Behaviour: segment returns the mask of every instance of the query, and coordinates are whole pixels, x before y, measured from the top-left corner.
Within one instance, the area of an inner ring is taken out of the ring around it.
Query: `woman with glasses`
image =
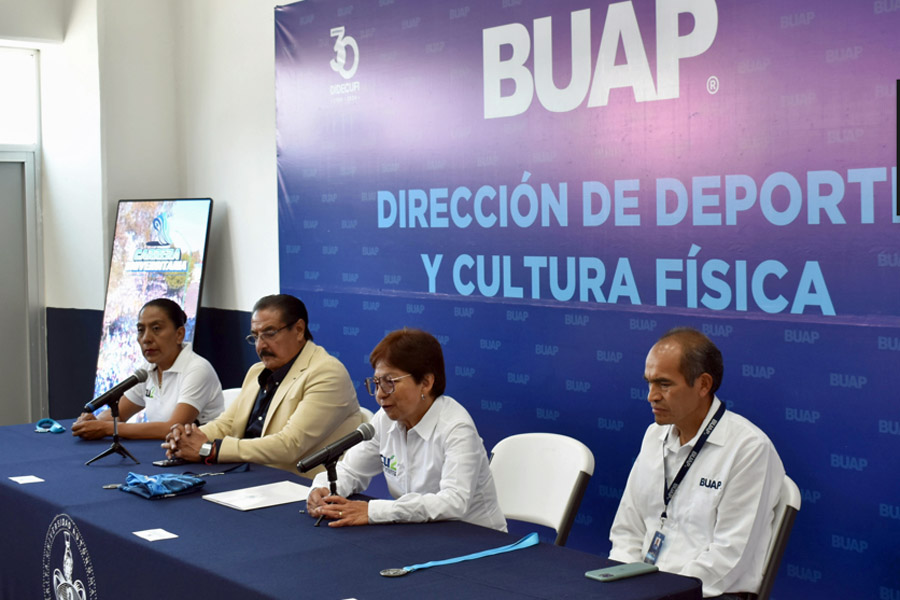
[[[321,472],[314,480],[307,504],[309,516],[329,518],[331,526],[364,525],[370,523],[413,522],[460,520],[506,532],[506,522],[499,505],[485,449],[470,415],[456,400],[444,394],[446,379],[441,345],[431,334],[418,330],[403,329],[389,333],[369,355],[375,376],[366,379],[366,387],[382,407],[371,420],[375,430],[373,438],[349,449],[337,466],[337,495],[329,495],[327,474]],[[365,490],[377,473],[383,473],[393,500],[352,501],[345,497]]]
[[[193,352],[190,344],[184,343],[186,315],[178,304],[166,298],[159,298],[147,302],[140,311],[137,326],[137,340],[145,360],[149,363],[148,378],[123,394],[119,401],[119,416],[118,435],[125,438],[164,439],[173,423],[207,422],[220,414],[225,406],[221,385],[215,371],[208,361]],[[73,435],[88,439],[97,439],[114,434],[111,411],[104,411],[99,418],[90,413],[83,413],[72,427]],[[142,409],[146,411],[147,423],[125,423]]]

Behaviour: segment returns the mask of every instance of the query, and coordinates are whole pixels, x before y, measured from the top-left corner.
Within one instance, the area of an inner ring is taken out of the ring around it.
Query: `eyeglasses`
[[[376,388],[380,387],[383,393],[389,396],[395,391],[395,382],[401,379],[411,376],[411,373],[397,377],[392,377],[388,375],[381,377],[371,377],[365,379],[365,383],[368,393],[372,396],[376,396]]]
[[[285,329],[292,327],[296,322],[285,325],[280,328],[272,330],[268,330],[257,334],[252,333],[244,337],[248,344],[255,346],[258,340],[262,340],[265,342],[269,342],[280,332]]]

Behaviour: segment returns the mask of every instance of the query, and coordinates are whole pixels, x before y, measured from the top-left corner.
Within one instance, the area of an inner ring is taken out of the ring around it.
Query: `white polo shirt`
[[[771,537],[774,513],[785,473],[781,460],[768,437],[748,420],[727,410],[687,473],[667,508],[667,518],[661,530],[665,538],[656,564],[661,570],[702,579],[704,598],[730,592],[758,592],[768,543]],[[610,533],[612,545],[609,558],[623,562],[642,561],[659,527],[664,504],[664,478],[672,480],[721,402],[715,398],[703,423],[695,437],[682,447],[671,425],[650,425],[645,434],[640,453],[633,466]]]
[[[158,380],[156,365],[147,365],[148,375],[147,380],[126,391],[124,395],[128,400],[139,406],[144,407],[148,422],[169,421],[177,403],[185,403],[199,410],[198,419],[202,424],[214,419],[224,410],[224,399],[221,386],[216,373],[209,362],[192,351],[191,344],[185,343],[172,366],[162,373],[162,384]]]
[[[420,522],[447,520],[460,520],[506,532],[506,520],[500,508],[485,448],[472,419],[466,409],[451,397],[445,395],[437,398],[421,420],[411,430],[389,419],[382,409],[377,412],[371,422],[375,429],[374,437],[349,449],[337,466],[338,480],[337,485],[338,495],[345,496],[366,490],[373,476],[383,472],[393,500],[371,500],[368,504],[368,518],[371,523]],[[315,479],[312,487],[329,487],[327,473],[319,473]]]

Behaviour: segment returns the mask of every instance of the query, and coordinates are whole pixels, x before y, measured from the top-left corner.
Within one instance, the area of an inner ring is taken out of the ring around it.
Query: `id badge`
[[[661,550],[665,537],[665,535],[660,531],[656,531],[649,548],[643,560],[644,563],[655,565],[658,559],[659,553]]]

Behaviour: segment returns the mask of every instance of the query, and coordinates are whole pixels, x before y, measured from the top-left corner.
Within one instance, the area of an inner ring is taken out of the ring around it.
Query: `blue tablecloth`
[[[467,554],[511,543],[516,537],[458,522],[341,528],[313,527],[314,520],[298,512],[305,504],[295,503],[243,513],[202,499],[200,495],[286,480],[307,484],[308,480],[284,471],[253,465],[249,471],[209,477],[201,493],[155,501],[114,490],[103,489],[103,484],[122,483],[129,471],[145,474],[164,472],[150,462],[163,456],[158,442],[123,440],[123,445],[142,462],[138,465],[115,454],[85,467],[85,462],[109,446],[110,440],[87,442],[65,434],[35,433],[31,425],[0,427],[0,599],[56,598],[54,589],[69,590],[71,598],[128,599],[159,598],[324,599],[475,598],[581,598],[694,600],[701,598],[699,580],[660,573],[604,584],[586,578],[584,571],[614,564],[603,558],[543,543],[521,551],[421,571],[396,579],[381,578],[379,570]],[[179,538],[149,542],[131,532],[157,528],[176,534]],[[17,484],[8,477],[32,475],[45,479],[43,483]],[[190,464],[166,472],[221,470]]]

